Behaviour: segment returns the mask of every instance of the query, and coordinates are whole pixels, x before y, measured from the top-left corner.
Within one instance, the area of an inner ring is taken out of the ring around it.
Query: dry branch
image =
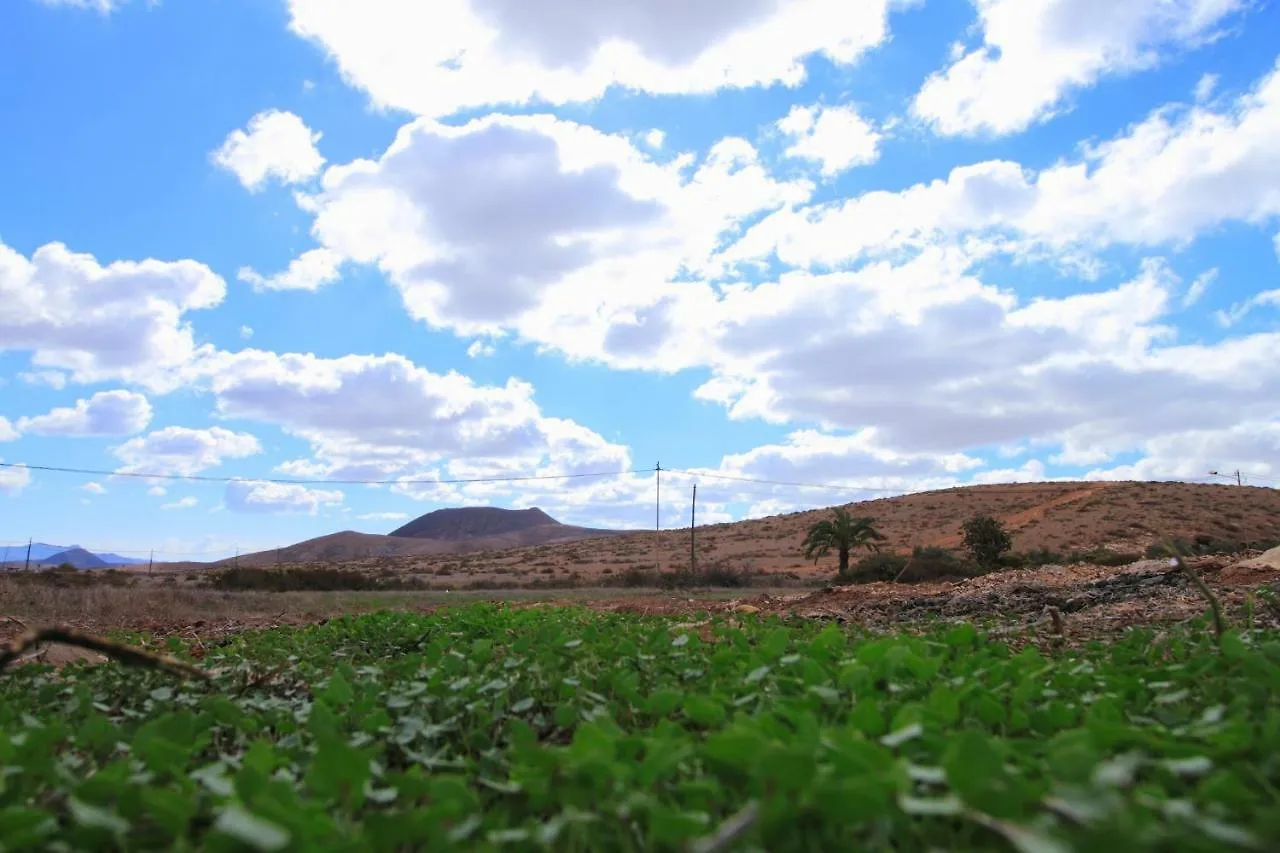
[[[161,670],[178,677],[209,681],[213,678],[208,672],[169,656],[149,651],[78,631],[67,626],[56,626],[31,630],[15,639],[0,651],[0,672],[27,650],[41,643],[54,642],[95,651],[113,658],[124,664]]]

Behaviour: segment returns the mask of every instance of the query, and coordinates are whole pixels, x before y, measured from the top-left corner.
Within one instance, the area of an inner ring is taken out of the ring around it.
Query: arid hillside
[[[1105,548],[1118,552],[1139,553],[1162,535],[1189,538],[1200,536],[1243,543],[1280,538],[1280,490],[1239,486],[1135,482],[1091,483],[1070,482],[965,487],[857,503],[848,506],[857,515],[870,515],[888,539],[884,549],[906,553],[918,545],[958,547],[962,522],[976,514],[989,514],[1001,519],[1013,535],[1016,552],[1044,548],[1064,553]],[[280,563],[312,566],[341,564],[354,568],[393,570],[439,583],[493,580],[502,582],[604,580],[632,569],[682,569],[690,566],[690,531],[686,528],[528,546],[498,536],[491,542],[473,539],[463,543],[404,539],[348,533],[319,538],[282,551]],[[825,509],[697,528],[698,566],[721,564],[739,569],[795,573],[804,577],[828,576],[834,571],[834,556],[816,565],[801,558],[800,545],[808,526],[830,511]],[[275,551],[239,559],[241,565],[268,565],[276,561]],[[423,550],[411,553],[378,551],[387,541],[408,543]],[[443,550],[465,544],[471,553]],[[329,547],[337,539],[342,547]]]

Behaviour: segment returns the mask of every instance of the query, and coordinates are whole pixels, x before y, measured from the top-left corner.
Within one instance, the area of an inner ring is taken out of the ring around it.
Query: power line
[[[120,472],[97,469],[87,469],[0,462],[0,467],[11,468],[23,468],[27,470],[122,478],[173,480],[208,482],[235,482],[256,483],[261,482],[289,485],[450,485],[483,483],[541,481],[621,476],[629,474],[648,474],[654,469],[636,469],[619,471],[467,478],[437,479],[428,478],[380,479],[318,479],[166,474],[152,474],[136,472]]]

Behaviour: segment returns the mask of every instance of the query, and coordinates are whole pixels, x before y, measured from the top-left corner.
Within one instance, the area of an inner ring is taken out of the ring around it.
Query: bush
[[[1102,547],[1087,551],[1080,551],[1067,554],[1066,562],[1082,562],[1100,566],[1113,567],[1126,565],[1138,561],[1142,555],[1131,552],[1117,552]]]
[[[230,568],[213,575],[210,584],[214,589],[228,590],[279,592],[296,591],[351,591],[411,589],[415,586],[397,577],[385,578],[380,580],[358,571],[338,569],[313,569],[307,568],[283,569]]]
[[[908,558],[901,555],[889,553],[874,553],[861,558],[854,566],[852,572],[852,580],[856,583],[861,582],[894,581],[908,564]]]
[[[1041,548],[1030,550],[1020,555],[1023,565],[1031,567],[1036,567],[1054,564],[1062,564],[1065,560],[1065,555],[1047,548],[1041,547]]]
[[[1216,539],[1210,536],[1201,534],[1189,540],[1184,537],[1176,537],[1171,541],[1180,556],[1232,555],[1251,550],[1266,551],[1280,544],[1280,540],[1267,539],[1244,542]],[[1162,541],[1158,541],[1150,544],[1145,551],[1146,558],[1157,559],[1167,557],[1168,553]]]
[[[1012,539],[999,520],[990,516],[978,515],[963,524],[963,543],[974,561],[988,571],[999,567],[1002,555],[1012,548]]]
[[[984,573],[983,569],[975,563],[962,559],[946,549],[932,546],[916,546],[900,578],[903,582],[915,582],[954,578],[964,578],[976,576]]]
[[[48,571],[59,573],[68,573],[73,574],[78,572],[79,570],[76,566],[69,562],[62,562]]]

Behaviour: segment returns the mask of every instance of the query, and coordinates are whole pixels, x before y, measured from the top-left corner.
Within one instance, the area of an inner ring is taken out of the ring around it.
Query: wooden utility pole
[[[691,554],[691,573],[696,574],[697,569],[696,558],[696,495],[697,485],[694,483],[692,494],[690,542]]]
[[[1240,470],[1238,469],[1231,473],[1225,474],[1215,471],[1209,472],[1211,476],[1216,476],[1228,478],[1234,476],[1238,486],[1242,486],[1242,476]]]
[[[151,550],[149,557],[148,568],[148,574],[151,574],[153,570],[154,558],[154,550]]]
[[[25,570],[29,571],[32,547],[32,540],[30,537],[26,554]]]
[[[661,550],[660,527],[660,481],[661,470],[660,461],[655,465],[655,481],[656,485],[655,500],[655,535],[656,561],[657,571],[661,573]]]

